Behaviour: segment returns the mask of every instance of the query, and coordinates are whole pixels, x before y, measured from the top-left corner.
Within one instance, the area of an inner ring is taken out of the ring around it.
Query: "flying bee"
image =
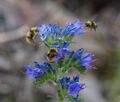
[[[55,57],[56,57],[58,53],[56,48],[51,48],[47,55],[47,59],[49,62],[53,62],[54,58]]]
[[[85,27],[92,30],[92,28],[95,32],[97,28],[97,25],[95,21],[93,20],[89,20],[85,22]]]
[[[28,43],[33,45],[35,50],[37,51],[39,47],[42,43],[41,44],[41,40],[38,36],[39,31],[37,27],[33,27],[27,32],[26,36],[26,40]]]
[[[30,29],[31,30],[27,32],[26,37],[26,41],[29,43],[34,43],[34,40],[38,34],[39,31],[38,31],[37,27],[33,27]]]

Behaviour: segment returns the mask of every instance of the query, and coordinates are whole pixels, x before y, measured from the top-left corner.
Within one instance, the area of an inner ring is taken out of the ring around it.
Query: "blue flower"
[[[69,45],[70,44],[66,41],[63,42],[61,47],[63,48],[67,48]]]
[[[80,61],[81,65],[87,69],[94,69],[96,67],[93,67],[92,63],[94,62],[93,57],[94,55],[90,53],[83,53],[81,56],[81,60]]]
[[[50,70],[50,71],[54,71],[54,70],[51,65],[47,62],[44,62],[43,65],[43,70],[46,72]]]
[[[82,57],[81,56],[84,50],[85,49],[81,48],[79,49],[74,53],[74,57],[78,59]]]
[[[71,81],[70,77],[64,76],[61,78],[59,79],[61,80],[59,80],[62,87],[67,89],[68,93],[68,95],[73,97],[76,98],[77,98],[78,94],[80,91],[81,90],[85,88],[85,84],[79,83],[79,81],[80,77],[78,75],[74,77],[73,78]]]
[[[75,82],[79,82],[80,78],[78,74],[77,76],[73,77],[73,81]]]
[[[57,35],[58,38],[60,38],[66,35],[82,34],[84,34],[84,32],[85,32],[83,28],[84,28],[84,23],[77,19],[77,20],[67,23],[64,27],[64,28],[59,27],[57,24],[45,24],[38,26],[36,27],[38,27],[39,35],[42,41],[46,40],[46,38],[56,35]]]
[[[70,82],[70,77],[64,76],[63,77],[59,79],[60,83],[62,86],[63,87],[68,87],[65,85],[68,85],[66,84]]]
[[[27,65],[25,66],[26,72],[26,73],[29,77],[29,79],[32,79],[36,77],[41,76],[45,73],[44,72],[42,69],[38,68],[33,68],[29,65]]]
[[[35,61],[34,63],[34,67],[29,66],[31,65],[27,65],[25,66],[26,72],[26,73],[29,77],[29,79],[32,79],[37,77],[42,76],[48,71],[50,70],[53,71],[53,70],[50,64],[46,62],[42,63],[44,64],[39,64],[39,63]]]
[[[38,29],[39,33],[38,33],[42,41],[44,41],[46,38],[48,34],[48,29],[45,29],[48,27],[44,24],[39,26],[38,25]]]
[[[60,33],[62,29],[56,24],[48,24],[50,32],[54,35],[55,34],[60,34]]]
[[[38,26],[39,34],[40,37],[42,41],[43,39],[43,41],[47,39],[46,38],[53,36],[56,34],[60,34],[61,30],[61,29],[58,25],[54,24],[46,24],[48,25],[42,24],[44,25]]]
[[[79,76],[78,74],[77,76],[73,77],[72,81],[70,78],[71,77],[65,76],[64,76],[61,78],[59,80],[62,86],[66,87],[67,88],[69,87],[67,86],[71,83],[79,82],[80,77]]]
[[[83,33],[85,32],[83,28],[84,28],[84,23],[82,22],[78,19],[77,20],[70,22],[67,24],[65,26],[62,31],[62,35],[61,33],[62,36],[67,35],[81,34],[85,34]]]
[[[74,83],[70,83],[68,87],[68,95],[73,97],[76,98],[77,98],[80,91],[85,88],[85,84],[80,84],[76,82]]]
[[[93,57],[94,55],[90,53],[85,53],[83,49],[84,48],[82,48],[78,49],[74,54],[74,57],[79,61],[80,65],[86,68],[87,69],[93,69],[94,68],[92,64],[94,62]]]
[[[73,51],[70,51],[67,47],[69,46],[69,42],[65,41],[64,42],[63,41],[61,45],[58,44],[58,42],[55,42],[52,47],[57,48],[60,53],[67,54],[67,55],[71,53]]]

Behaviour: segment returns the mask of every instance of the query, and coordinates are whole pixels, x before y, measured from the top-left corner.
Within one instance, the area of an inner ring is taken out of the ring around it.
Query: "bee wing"
[[[97,19],[96,17],[92,18],[91,17],[91,21],[95,21],[96,23]]]
[[[92,16],[90,20],[93,21],[98,22],[99,20],[99,15],[95,15],[93,16]]]

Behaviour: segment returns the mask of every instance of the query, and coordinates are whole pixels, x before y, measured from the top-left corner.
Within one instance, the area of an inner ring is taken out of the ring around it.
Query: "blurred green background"
[[[113,1],[107,0],[0,0],[0,102],[56,102],[56,100],[48,98],[46,94],[56,95],[56,90],[52,83],[48,82],[45,83],[42,88],[36,88],[25,76],[23,72],[23,68],[25,64],[31,64],[35,60],[42,61],[44,58],[43,52],[44,50],[43,46],[40,47],[38,51],[35,50],[33,45],[29,45],[25,40],[25,36],[27,31],[33,26],[44,23],[56,23],[62,26],[67,22],[74,19],[79,18],[84,22],[91,19],[95,18],[98,25],[98,28],[96,32],[89,32],[83,36],[76,37],[73,39],[79,43],[71,46],[71,49],[76,49],[82,46],[86,50],[91,52],[95,54],[97,60],[95,64],[98,69],[87,72],[85,75],[81,75],[81,81],[86,83],[87,88],[80,92],[80,97],[83,102],[120,102],[120,0],[114,0]]]

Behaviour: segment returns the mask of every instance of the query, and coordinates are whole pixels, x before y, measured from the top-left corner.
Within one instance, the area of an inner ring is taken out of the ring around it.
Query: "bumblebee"
[[[38,34],[39,31],[38,31],[37,27],[33,27],[30,29],[31,30],[27,32],[26,37],[26,41],[29,43],[34,43],[34,40]]]
[[[96,22],[92,20],[89,20],[85,22],[85,27],[92,30],[92,28],[95,32],[97,28],[97,26]]]
[[[58,54],[57,49],[55,48],[51,48],[47,55],[47,59],[49,62],[53,62],[55,56],[56,57]]]

